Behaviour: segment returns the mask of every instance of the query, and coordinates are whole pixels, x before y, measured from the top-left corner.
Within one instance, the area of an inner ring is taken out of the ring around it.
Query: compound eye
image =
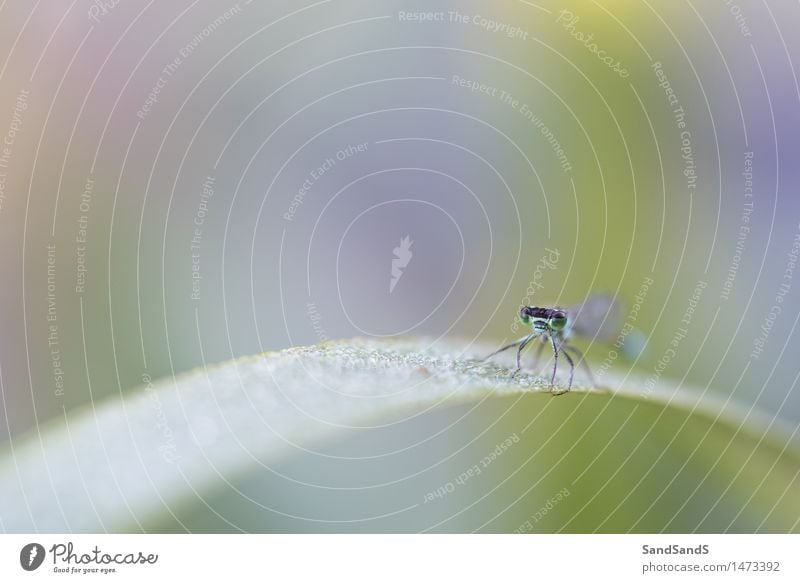
[[[530,325],[531,321],[530,313],[529,311],[529,307],[523,306],[520,310],[519,316],[522,323],[526,325]]]
[[[552,329],[558,330],[562,330],[566,326],[567,320],[567,316],[566,312],[562,311],[556,311],[551,317],[550,321],[550,325]]]

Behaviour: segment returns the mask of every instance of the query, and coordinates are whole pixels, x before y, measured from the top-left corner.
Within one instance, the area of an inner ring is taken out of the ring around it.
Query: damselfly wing
[[[597,340],[603,342],[608,342],[614,339],[621,327],[624,311],[622,303],[610,294],[598,293],[590,296],[583,302],[564,309],[568,314],[568,334],[573,333],[589,340]]]

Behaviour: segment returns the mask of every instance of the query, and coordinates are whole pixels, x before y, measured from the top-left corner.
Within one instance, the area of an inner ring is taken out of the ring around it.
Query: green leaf
[[[799,449],[795,434],[775,420],[744,407],[707,396],[703,389],[649,381],[611,369],[603,375],[603,389],[591,389],[578,366],[572,392],[554,398],[545,378],[524,372],[511,380],[512,350],[482,364],[475,359],[493,348],[422,339],[399,340],[355,340],[300,347],[224,363],[144,386],[123,397],[69,412],[62,418],[11,442],[0,458],[0,520],[6,532],[121,531],[463,531],[578,532],[797,531],[800,517]]]

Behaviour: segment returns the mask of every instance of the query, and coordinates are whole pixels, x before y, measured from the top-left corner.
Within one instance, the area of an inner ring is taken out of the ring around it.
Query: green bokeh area
[[[726,423],[714,423],[705,415],[690,415],[687,410],[619,397],[576,395],[558,399],[539,395],[494,400],[482,406],[441,411],[415,423],[406,422],[380,435],[382,443],[401,444],[409,433],[429,424],[444,426],[464,417],[470,421],[456,429],[408,452],[369,460],[332,462],[316,455],[300,455],[234,480],[237,495],[226,485],[200,502],[174,508],[174,516],[144,521],[145,528],[157,530],[229,532],[232,528],[263,532],[425,532],[638,533],[798,532],[797,454]],[[322,448],[321,455],[368,457],[375,449],[375,433],[360,432]],[[320,477],[335,488],[337,483],[381,484],[399,477],[395,485],[341,491],[318,486]],[[431,468],[435,455],[465,443],[469,446]],[[315,481],[316,487],[290,484],[276,475]],[[512,445],[490,460],[493,450],[510,438]],[[481,473],[468,471],[477,465]]]

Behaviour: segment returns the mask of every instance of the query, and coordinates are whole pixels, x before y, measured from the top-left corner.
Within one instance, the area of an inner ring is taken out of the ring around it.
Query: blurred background
[[[628,359],[605,343],[582,343],[596,371],[604,361],[647,378],[672,379],[736,401],[795,427],[800,419],[796,328],[800,314],[800,171],[800,89],[794,65],[800,55],[800,7],[791,3],[714,2],[336,1],[299,2],[11,2],[0,6],[0,321],[1,439],[8,440],[74,408],[140,388],[143,382],[240,356],[353,336],[421,335],[501,342],[519,336],[515,319],[520,303],[570,305],[597,291],[615,294],[627,305],[625,315],[647,340],[647,351]],[[581,473],[588,459],[578,459],[530,491],[537,468],[514,474],[520,460],[495,465],[494,485],[514,475],[512,491],[463,488],[436,512],[368,523],[350,519],[370,515],[369,497],[347,500],[329,485],[361,487],[359,472],[375,477],[388,469],[330,462],[358,451],[364,436],[301,455],[200,503],[189,501],[182,522],[153,521],[152,530],[513,530]],[[445,411],[395,423],[394,433],[372,441],[372,456],[407,446],[415,455],[385,462],[418,499],[526,425],[541,404],[500,402],[469,413]],[[571,489],[572,501],[538,530],[752,529],[769,516],[770,505],[733,521],[747,499],[724,500],[701,522],[706,468],[676,482],[660,501],[688,502],[679,512],[633,495],[610,520],[589,505],[593,488]],[[629,448],[616,429],[629,412],[597,409],[587,401],[569,423],[597,419],[611,445]],[[627,451],[618,451],[591,482],[642,485]],[[681,467],[706,428],[672,442],[650,479]],[[670,437],[681,422],[653,414],[638,421]],[[441,474],[412,485],[421,459],[442,462]],[[378,505],[393,495],[376,481],[368,492]],[[655,440],[635,454],[651,460],[664,451]],[[450,428],[431,443],[415,439],[444,424]],[[525,460],[541,445],[534,438],[519,455]],[[539,427],[544,437],[565,427]],[[776,530],[798,528],[794,518]],[[515,502],[526,506],[501,516]]]

